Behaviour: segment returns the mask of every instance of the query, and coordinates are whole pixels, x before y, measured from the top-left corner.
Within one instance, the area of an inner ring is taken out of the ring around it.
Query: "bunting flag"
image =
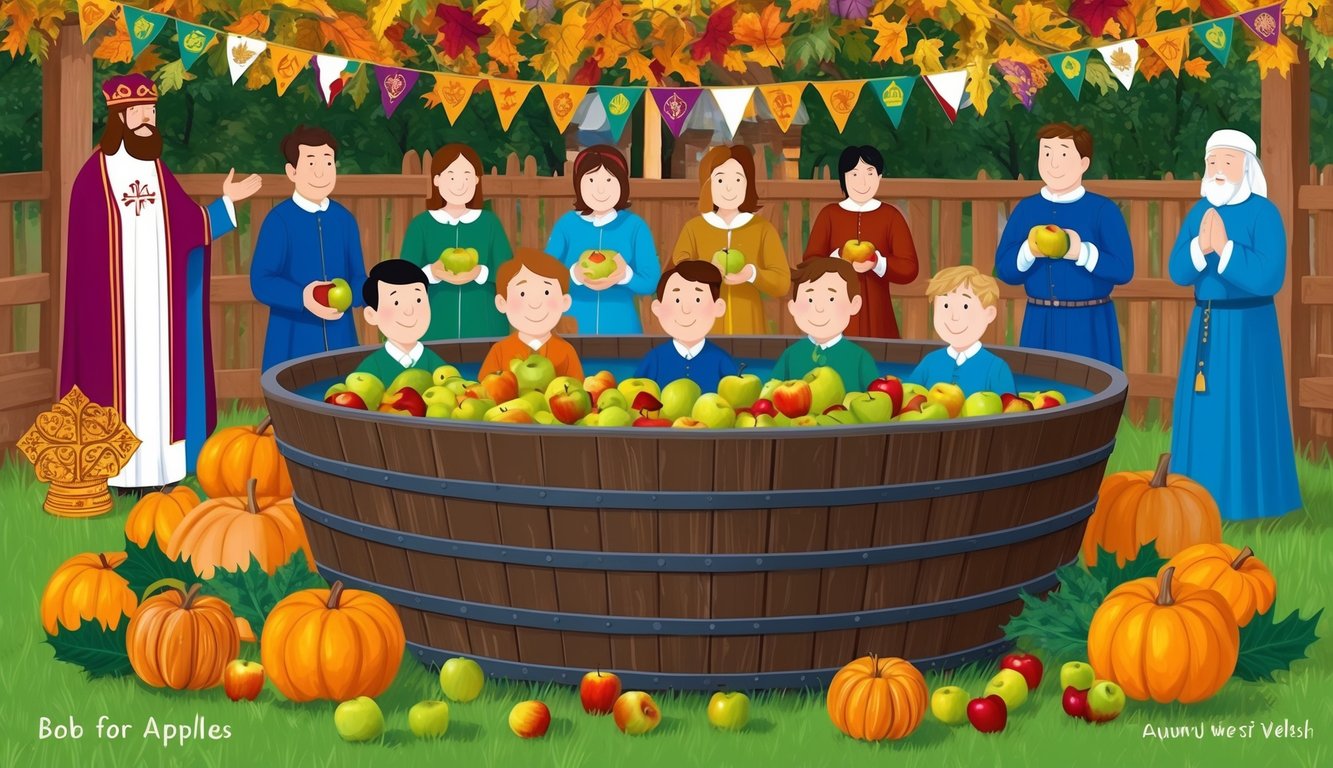
[[[576,111],[589,90],[589,86],[583,85],[569,85],[541,82],[540,86],[548,106],[549,111],[558,131],[562,133],[566,130]]]
[[[167,18],[162,15],[142,10],[126,4],[123,8],[124,17],[132,48],[132,54],[136,59],[157,36],[165,25]]]
[[[755,86],[711,88],[710,91],[719,110],[722,114],[730,136],[734,138],[744,117],[755,90]]]
[[[522,81],[503,79],[491,79],[489,84],[501,125],[502,129],[507,132],[510,128],[517,113],[527,98],[535,84]]]
[[[1012,59],[1003,59],[998,61],[996,65],[1014,95],[1027,110],[1032,111],[1033,100],[1037,89],[1033,79],[1030,67],[1026,64]]]
[[[808,83],[804,82],[789,82],[785,83],[766,84],[758,86],[765,99],[769,109],[782,132],[786,133],[800,109],[802,95]]]
[[[185,69],[189,70],[203,53],[212,43],[216,37],[216,32],[209,28],[178,20],[176,24],[179,50],[182,63]]]
[[[1234,18],[1225,18],[1194,26],[1194,30],[1205,47],[1222,66],[1226,66],[1232,42],[1234,29]]]
[[[375,67],[375,75],[380,87],[381,101],[386,117],[390,118],[410,93],[418,80],[420,74],[416,71],[380,65]]]
[[[619,142],[624,128],[640,98],[644,89],[639,87],[597,86],[597,92],[607,116],[608,123],[614,142]]]
[[[701,88],[652,88],[651,92],[663,120],[673,135],[678,138],[683,130],[688,119],[699,99],[702,92]]]
[[[965,91],[968,77],[966,70],[954,70],[928,75],[923,75],[924,80],[944,111],[951,123],[955,120]]]
[[[1240,18],[1262,41],[1270,45],[1277,45],[1281,32],[1282,4],[1278,3],[1265,7],[1257,8],[1241,14]]]
[[[239,79],[267,48],[268,44],[266,40],[258,40],[236,35],[228,35],[226,43],[227,60],[233,85],[235,85]]]
[[[343,58],[326,54],[316,54],[314,58],[312,65],[320,93],[327,106],[331,106],[332,102],[342,91],[351,74],[355,72],[357,65]]]
[[[80,0],[78,10],[78,18],[82,39],[85,44],[94,31],[109,18],[118,6],[111,0]]]
[[[1136,71],[1139,57],[1139,47],[1136,40],[1130,39],[1096,49],[1103,57],[1112,73],[1120,82],[1127,91],[1131,88],[1134,75]]]
[[[914,86],[916,78],[912,76],[902,76],[900,77],[886,78],[869,81],[876,97],[885,110],[895,128],[899,127],[905,108]]]
[[[433,98],[443,106],[447,117],[451,125],[455,123],[469,101],[479,81],[475,78],[441,73],[433,73],[435,84],[427,98]]]
[[[1092,49],[1083,49],[1085,50],[1057,54],[1053,54],[1047,57],[1052,68],[1059,78],[1068,88],[1076,101],[1080,99],[1082,86],[1086,77],[1086,65]]]
[[[274,79],[279,97],[283,95],[297,75],[306,68],[311,59],[313,54],[308,52],[276,45],[269,46],[273,67]]]
[[[1180,68],[1187,54],[1189,37],[1187,29],[1182,28],[1145,37],[1145,41],[1149,46],[1165,63],[1175,76],[1179,77]]]
[[[832,81],[830,82],[814,82],[813,85],[823,98],[824,102],[840,133],[844,130],[846,123],[858,100],[863,87],[863,81]]]

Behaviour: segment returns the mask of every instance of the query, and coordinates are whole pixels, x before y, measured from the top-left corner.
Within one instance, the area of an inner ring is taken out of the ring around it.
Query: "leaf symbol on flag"
[[[243,43],[238,43],[231,49],[231,57],[233,61],[239,65],[243,65],[250,61],[255,56],[255,52]]]
[[[1067,56],[1062,59],[1061,69],[1064,76],[1068,79],[1073,79],[1077,77],[1081,70],[1081,66],[1077,58],[1073,56]]]
[[[1122,49],[1118,49],[1111,54],[1110,61],[1111,65],[1115,68],[1122,71],[1129,69],[1132,63],[1131,59],[1128,53]]]
[[[398,73],[394,73],[385,77],[384,82],[385,89],[389,96],[391,101],[396,101],[402,94],[406,87],[406,81],[402,74]]]
[[[1206,41],[1215,48],[1222,48],[1226,42],[1226,34],[1218,25],[1214,24],[1206,34]]]
[[[206,39],[204,34],[198,30],[192,30],[185,38],[182,44],[185,49],[193,53],[197,53],[203,50]]]
[[[1254,22],[1254,28],[1261,36],[1266,38],[1271,36],[1277,31],[1277,25],[1272,13],[1265,12],[1256,16]]]
[[[134,25],[133,32],[134,36],[139,39],[147,38],[153,32],[153,25],[147,18],[140,18]]]

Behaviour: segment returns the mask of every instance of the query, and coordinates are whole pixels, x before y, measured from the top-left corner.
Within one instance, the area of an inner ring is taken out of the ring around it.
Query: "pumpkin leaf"
[[[263,625],[268,614],[278,602],[290,594],[304,589],[327,587],[326,583],[312,571],[303,551],[297,550],[290,560],[269,577],[253,554],[247,568],[234,571],[216,570],[213,578],[206,582],[204,591],[226,601],[236,616],[248,621],[257,639],[262,637]]]
[[[153,533],[142,548],[127,538],[125,545],[127,558],[115,571],[128,581],[128,586],[142,601],[145,592],[150,586],[163,580],[178,580],[188,584],[199,580],[187,560],[174,560],[165,556]]]
[[[81,667],[90,679],[120,676],[131,674],[133,670],[128,657],[126,642],[128,622],[121,622],[115,630],[104,629],[98,621],[84,621],[75,629],[71,630],[61,626],[55,635],[48,635],[45,642],[54,648],[55,659]]]
[[[1293,612],[1280,622],[1274,622],[1275,610],[1270,609],[1267,613],[1258,614],[1244,627],[1240,628],[1240,644],[1239,657],[1233,676],[1248,681],[1273,681],[1275,672],[1288,670],[1293,662],[1307,658],[1307,649],[1318,639],[1315,629],[1322,614],[1322,608],[1308,619],[1301,618],[1297,612]]]
[[[1138,578],[1155,577],[1167,560],[1159,555],[1154,539],[1142,545],[1135,556],[1125,562],[1123,566],[1117,564],[1115,555],[1099,548],[1096,565],[1089,569],[1094,576],[1105,583],[1107,593],[1119,585]]]

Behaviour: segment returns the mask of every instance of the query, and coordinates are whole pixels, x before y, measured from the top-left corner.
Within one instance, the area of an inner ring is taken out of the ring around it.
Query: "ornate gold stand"
[[[54,516],[80,518],[101,515],[111,510],[113,504],[106,481],[120,473],[141,442],[124,423],[115,409],[91,403],[78,387],[74,387],[49,411],[39,414],[35,422],[19,440],[18,447],[33,464],[39,481],[50,483],[43,509]]]

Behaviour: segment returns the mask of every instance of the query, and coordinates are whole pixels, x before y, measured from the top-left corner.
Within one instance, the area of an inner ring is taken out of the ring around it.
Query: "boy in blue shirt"
[[[650,306],[665,332],[673,339],[649,352],[639,366],[635,376],[652,379],[660,385],[684,378],[692,379],[704,393],[716,392],[721,378],[738,372],[738,367],[728,353],[705,339],[717,320],[726,313],[726,302],[720,298],[721,272],[710,262],[690,260],[681,262],[661,275],[657,285],[657,298]]]
[[[949,346],[927,354],[909,377],[909,381],[929,388],[940,382],[957,384],[967,396],[977,392],[1011,393],[1016,391],[1011,370],[1003,360],[984,348],[980,340],[996,317],[999,292],[996,280],[971,266],[957,266],[944,269],[933,276],[927,287],[927,295],[933,309],[933,324],[938,335]]]

